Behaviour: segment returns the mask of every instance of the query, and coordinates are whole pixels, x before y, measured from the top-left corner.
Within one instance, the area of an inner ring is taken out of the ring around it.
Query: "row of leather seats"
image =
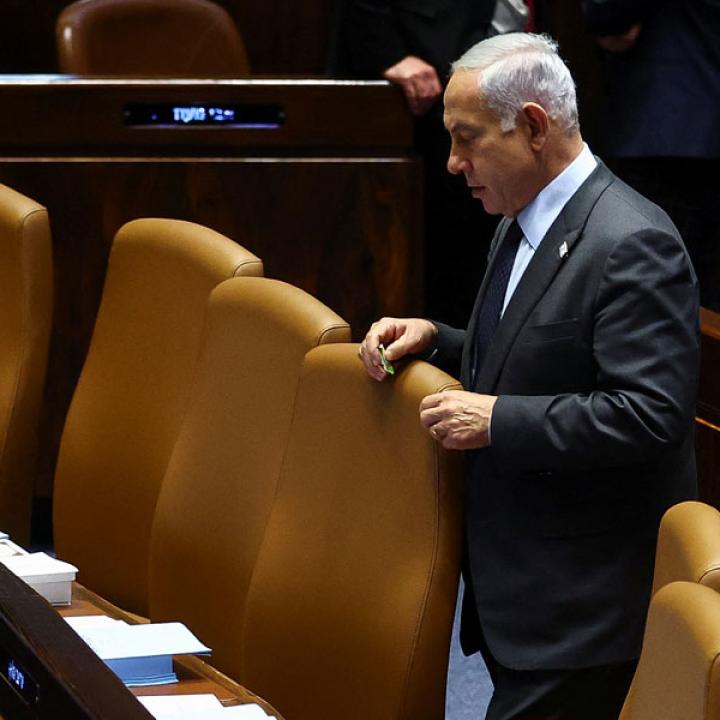
[[[211,648],[216,666],[271,701],[288,718],[321,717],[342,707],[345,717],[441,718],[446,667],[459,564],[460,457],[443,452],[421,428],[416,411],[423,396],[458,384],[450,377],[423,362],[411,363],[393,383],[377,384],[366,376],[344,320],[298,288],[262,276],[261,260],[227,238],[193,223],[143,218],[121,227],[112,246],[101,304],[86,360],[64,427],[54,486],[54,526],[57,555],[80,566],[80,582],[124,608],[155,620],[181,619]],[[26,223],[24,206],[18,205],[15,224]],[[8,190],[8,205],[20,197]],[[44,236],[50,249],[46,214]]]
[[[457,384],[441,372],[419,361],[404,368],[392,383],[376,384],[365,377],[344,321],[299,289],[262,277],[261,261],[225,237],[194,224],[167,220],[137,220],[123,227],[115,239],[95,331],[64,431],[55,487],[57,551],[80,566],[83,583],[120,605],[156,620],[181,619],[213,648],[216,665],[272,702],[290,720],[314,717],[442,718],[444,677],[458,563],[459,458],[443,453],[418,426],[417,407],[423,395]],[[654,590],[641,660],[621,720],[704,720],[720,716],[720,512],[700,503],[683,503],[667,512],[660,528]],[[3,340],[0,524],[13,515],[28,460],[47,348],[51,279],[48,219],[43,207],[0,186],[0,328]]]

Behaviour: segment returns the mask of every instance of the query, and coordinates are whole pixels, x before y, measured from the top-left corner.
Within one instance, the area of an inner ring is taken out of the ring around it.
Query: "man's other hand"
[[[385,348],[385,356],[387,361],[392,363],[409,354],[422,352],[430,348],[437,334],[437,328],[433,323],[425,319],[415,318],[400,319],[386,317],[374,323],[369,330],[359,347],[358,353],[366,368],[369,375],[380,382],[388,375],[383,368],[378,346],[382,343]]]
[[[423,425],[444,448],[460,450],[483,448],[489,445],[489,436],[488,432],[491,413],[497,397],[464,391],[450,390],[425,397],[420,405],[420,418]]]
[[[410,110],[413,115],[420,116],[427,112],[442,93],[442,87],[435,68],[418,57],[410,55],[384,71],[383,77],[392,83],[399,85],[403,90]]]

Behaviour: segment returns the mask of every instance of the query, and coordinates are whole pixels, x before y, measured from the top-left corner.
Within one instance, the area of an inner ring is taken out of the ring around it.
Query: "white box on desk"
[[[10,540],[6,533],[0,533],[0,558],[21,555],[25,555],[30,554],[25,549],[14,543]]]
[[[76,576],[77,568],[70,564],[51,557],[43,552],[7,557],[0,557],[1,562],[49,602],[54,605],[71,605],[72,593],[72,583]]]

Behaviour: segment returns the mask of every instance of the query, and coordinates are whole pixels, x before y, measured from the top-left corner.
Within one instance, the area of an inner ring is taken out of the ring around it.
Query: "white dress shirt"
[[[529,263],[544,237],[567,203],[596,167],[598,163],[585,142],[581,151],[574,161],[546,186],[517,216],[517,220],[523,233],[515,258],[505,296],[502,311],[503,314]]]

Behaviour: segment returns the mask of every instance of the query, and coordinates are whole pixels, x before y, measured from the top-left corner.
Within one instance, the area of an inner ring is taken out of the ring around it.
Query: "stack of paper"
[[[267,715],[259,705],[251,704],[228,707],[224,707],[214,695],[208,694],[201,695],[187,695],[143,697],[137,698],[153,716],[157,720],[265,720],[276,717]]]
[[[182,623],[167,623],[132,625],[108,618],[101,620],[97,616],[89,620],[85,618],[66,618],[73,628],[108,666],[129,686],[133,687],[178,682],[173,669],[172,656],[176,654],[208,654],[211,649],[203,645]]]
[[[77,571],[76,567],[68,563],[53,558],[42,552],[0,556],[0,560],[5,566],[22,579],[49,602],[55,605],[67,605],[71,604],[72,587]]]

